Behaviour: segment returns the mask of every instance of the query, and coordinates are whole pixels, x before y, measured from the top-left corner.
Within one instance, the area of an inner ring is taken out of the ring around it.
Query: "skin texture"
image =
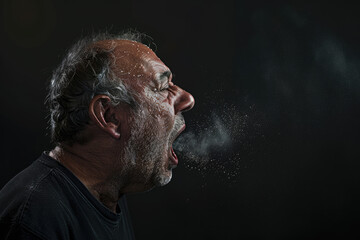
[[[89,106],[90,121],[84,133],[88,140],[85,144],[76,144],[71,145],[61,144],[51,151],[50,155],[61,163],[76,175],[95,197],[111,210],[115,212],[118,199],[125,193],[146,191],[156,186],[163,186],[171,180],[172,170],[177,165],[177,161],[172,157],[171,146],[178,134],[186,127],[181,113],[191,109],[195,103],[192,95],[172,83],[172,75],[168,67],[157,57],[153,51],[143,44],[127,40],[109,40],[96,43],[94,47],[112,49],[112,68],[117,75],[131,92],[140,106],[134,110],[127,104],[111,105],[109,96],[103,95],[98,95],[93,98]]]

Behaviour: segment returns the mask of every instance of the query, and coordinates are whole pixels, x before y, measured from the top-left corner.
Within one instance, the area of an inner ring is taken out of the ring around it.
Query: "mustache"
[[[177,135],[181,129],[185,124],[185,120],[182,114],[180,113],[176,115],[175,118],[173,129],[171,132],[170,137],[171,138],[169,138],[172,143],[175,139]]]

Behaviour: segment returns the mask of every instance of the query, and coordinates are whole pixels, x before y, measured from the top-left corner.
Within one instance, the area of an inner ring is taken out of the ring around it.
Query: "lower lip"
[[[170,158],[172,166],[173,165],[178,165],[178,159],[172,147],[171,148],[171,154]]]

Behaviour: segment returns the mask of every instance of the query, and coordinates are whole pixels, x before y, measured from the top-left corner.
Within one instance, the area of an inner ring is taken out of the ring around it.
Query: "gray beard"
[[[131,176],[132,182],[135,178],[139,183],[145,183],[145,185],[162,186],[169,182],[172,179],[162,173],[164,167],[163,159],[169,148],[169,138],[157,124],[152,124],[153,121],[146,121],[149,117],[143,112],[141,111],[132,118],[132,125],[131,134],[124,152],[124,156],[126,168],[129,170],[141,162],[141,172],[135,173]]]
[[[124,171],[131,171],[131,167],[135,166],[140,160],[142,163],[142,173],[133,173],[132,180],[136,179],[136,181],[143,182],[150,185],[157,186],[163,186],[167,184],[171,181],[172,175],[171,169],[165,169],[164,162],[164,158],[169,152],[171,145],[180,129],[184,124],[184,117],[180,114],[176,115],[173,128],[170,133],[166,132],[157,124],[153,124],[153,121],[144,121],[150,118],[148,117],[144,111],[138,111],[132,119],[132,125],[131,134],[126,147],[124,150],[125,167]],[[167,174],[163,173],[167,170]],[[146,179],[147,176],[150,179]]]

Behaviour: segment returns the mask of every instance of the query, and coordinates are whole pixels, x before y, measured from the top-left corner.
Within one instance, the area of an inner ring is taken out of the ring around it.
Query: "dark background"
[[[224,175],[205,170],[193,170],[186,168],[181,159],[173,180],[168,186],[145,193],[127,196],[137,239],[324,239],[332,237],[339,239],[359,239],[360,210],[359,201],[360,142],[358,137],[360,114],[360,15],[358,6],[340,1],[327,2],[233,1],[97,1],[1,0],[0,41],[1,56],[0,67],[0,104],[1,154],[0,187],[38,157],[42,151],[50,149],[45,107],[43,103],[46,93],[46,85],[52,71],[60,61],[67,48],[82,36],[102,30],[117,32],[129,28],[134,28],[151,36],[156,44],[158,56],[176,73],[175,81],[195,96],[196,104],[193,110],[185,114],[189,131],[205,116],[229,103],[241,112],[250,112],[245,139],[246,147],[240,145],[233,151],[239,151],[241,165],[235,177],[228,181]]]

